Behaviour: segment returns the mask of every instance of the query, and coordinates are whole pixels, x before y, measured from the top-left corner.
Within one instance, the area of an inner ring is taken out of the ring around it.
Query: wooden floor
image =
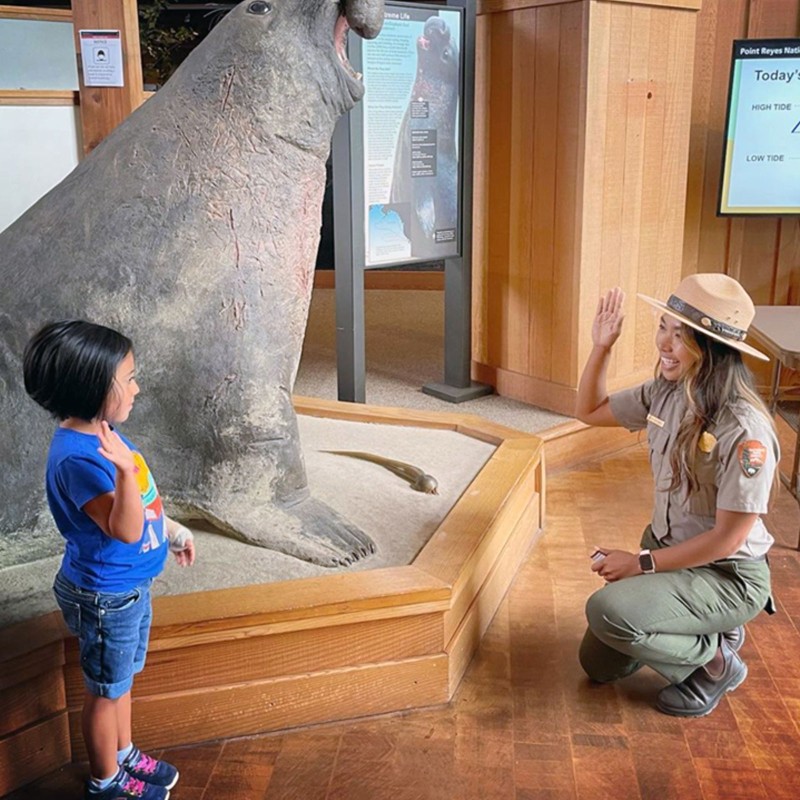
[[[780,613],[770,617],[763,614],[750,624],[742,655],[751,670],[748,680],[707,718],[683,721],[665,716],[652,709],[653,696],[665,681],[646,669],[617,685],[590,686],[577,664],[576,651],[584,627],[583,602],[600,581],[589,572],[589,554],[594,544],[635,548],[650,509],[650,478],[643,446],[549,479],[547,533],[524,562],[451,706],[294,732],[171,750],[162,754],[178,765],[183,776],[171,795],[174,800],[545,800],[612,798],[616,800],[718,800],[800,797],[800,555],[796,550],[800,513],[794,500],[784,491],[767,523],[779,542],[770,555]],[[16,800],[79,799],[85,768],[76,764],[11,795]]]

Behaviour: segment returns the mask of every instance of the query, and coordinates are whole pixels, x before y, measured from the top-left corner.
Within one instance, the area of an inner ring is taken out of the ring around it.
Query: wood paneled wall
[[[740,280],[758,304],[800,304],[800,221],[797,217],[769,218],[716,217],[732,43],[737,38],[792,38],[800,35],[800,0],[704,0],[697,18],[695,68],[683,262],[684,274],[706,271],[722,271]]]
[[[700,0],[573,0],[518,3],[484,5],[478,24],[476,76],[476,183],[474,245],[473,371],[476,378],[495,385],[500,393],[571,415],[580,371],[591,347],[590,326],[601,291],[618,284],[633,298],[637,291],[663,297],[680,279],[690,121],[695,25]],[[654,316],[642,303],[628,302],[627,332],[617,349],[609,376],[610,387],[630,384],[652,374]]]

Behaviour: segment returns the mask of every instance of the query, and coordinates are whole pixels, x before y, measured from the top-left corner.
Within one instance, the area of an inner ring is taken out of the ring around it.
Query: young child
[[[167,800],[179,774],[173,765],[153,759],[134,746],[131,739],[131,689],[134,675],[144,667],[151,620],[150,585],[164,567],[172,533],[177,562],[182,566],[193,564],[195,552],[191,532],[165,517],[157,489],[143,456],[114,427],[128,419],[138,391],[132,342],[117,331],[84,321],[64,321],[45,325],[27,344],[24,355],[24,380],[28,394],[59,421],[50,446],[46,471],[46,491],[50,510],[67,546],[53,590],[69,630],[78,637],[85,689],[81,728],[89,756],[91,773],[84,796],[93,800]]]

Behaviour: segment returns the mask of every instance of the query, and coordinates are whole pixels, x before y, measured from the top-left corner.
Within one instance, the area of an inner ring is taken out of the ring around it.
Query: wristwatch
[[[652,574],[656,572],[655,563],[652,555],[650,549],[643,549],[639,552],[638,559],[640,568],[644,574]]]

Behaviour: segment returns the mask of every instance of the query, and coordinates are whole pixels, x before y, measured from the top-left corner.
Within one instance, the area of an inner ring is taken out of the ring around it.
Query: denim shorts
[[[79,639],[81,666],[87,690],[93,695],[113,699],[121,697],[131,689],[134,676],[144,668],[152,616],[150,596],[151,579],[131,590],[120,593],[100,593],[79,587],[68,581],[59,571],[52,588],[68,628]]]

